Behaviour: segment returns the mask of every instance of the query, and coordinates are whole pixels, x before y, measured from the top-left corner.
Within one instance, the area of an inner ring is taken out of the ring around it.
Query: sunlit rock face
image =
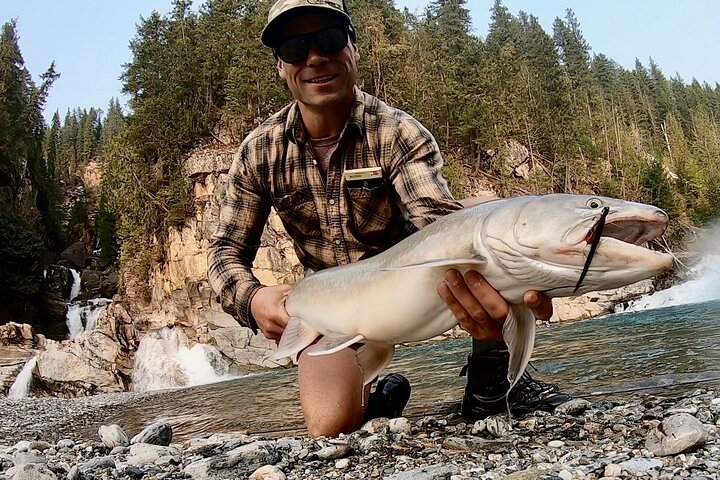
[[[207,282],[207,256],[211,237],[217,226],[220,206],[228,183],[228,173],[236,148],[198,150],[187,158],[184,168],[185,175],[191,183],[196,208],[195,215],[186,219],[182,227],[170,229],[163,245],[162,261],[152,265],[149,283],[149,299],[137,290],[126,290],[126,295],[134,321],[148,331],[170,326],[180,327],[190,343],[208,344],[219,350],[229,363],[231,371],[245,371],[261,368],[271,368],[280,365],[273,358],[275,343],[242,327],[229,315],[223,312]],[[261,239],[261,245],[252,269],[262,284],[271,285],[298,282],[303,273],[290,238],[285,231],[278,216],[273,211]]]

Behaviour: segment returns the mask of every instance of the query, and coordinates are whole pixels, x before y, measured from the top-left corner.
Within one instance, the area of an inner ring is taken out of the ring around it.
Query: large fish
[[[527,290],[539,290],[552,298],[624,286],[663,272],[672,265],[673,255],[650,250],[641,245],[662,235],[668,223],[667,213],[653,206],[596,196],[554,194],[542,196],[530,196],[492,201],[447,215],[374,257],[310,274],[296,285],[286,301],[286,309],[291,317],[279,343],[276,357],[295,356],[322,335],[321,339],[307,351],[309,355],[329,354],[356,343],[364,344],[356,351],[366,384],[371,381],[390,363],[396,344],[428,339],[452,328],[458,322],[436,291],[448,268],[477,270],[512,306],[504,325],[503,336],[510,353],[508,379],[512,388],[527,366],[534,346],[535,318],[521,300]]]

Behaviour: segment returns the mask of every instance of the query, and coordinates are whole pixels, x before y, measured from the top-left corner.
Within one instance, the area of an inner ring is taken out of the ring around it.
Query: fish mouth
[[[629,218],[607,219],[602,233],[602,237],[613,238],[620,241],[638,246],[643,245],[660,237],[663,235],[668,225],[668,216],[663,212],[659,210],[655,213],[658,219],[638,218]]]
[[[583,268],[573,293],[580,289],[593,261],[598,253],[602,256],[601,266],[606,268],[616,262],[618,267],[637,262],[643,263],[648,269],[657,273],[664,271],[672,265],[673,258],[671,254],[656,251],[650,248],[649,242],[658,239],[664,234],[669,222],[669,218],[665,212],[659,209],[653,212],[644,212],[639,215],[609,215],[609,208],[605,207],[600,215],[595,221],[583,239],[578,245],[584,251],[589,244],[590,249],[586,256]]]

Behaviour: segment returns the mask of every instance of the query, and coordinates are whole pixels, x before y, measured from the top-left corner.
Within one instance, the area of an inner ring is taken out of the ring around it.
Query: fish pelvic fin
[[[357,352],[356,356],[363,373],[363,386],[371,383],[385,369],[392,359],[395,349],[394,344],[387,344],[368,342],[363,345]]]
[[[503,338],[508,347],[509,355],[509,364],[507,378],[510,385],[507,393],[509,393],[516,384],[524,372],[530,360],[534,346],[536,321],[533,313],[525,304],[511,304],[509,313],[505,321],[503,328]]]
[[[298,353],[311,344],[318,337],[319,332],[298,317],[291,317],[288,322],[278,344],[278,347],[274,355],[275,360],[290,356],[296,364]]]
[[[456,268],[461,267],[484,267],[487,263],[487,259],[484,257],[479,255],[474,257],[466,258],[445,259],[431,260],[412,264],[386,267],[381,269],[381,271],[405,270],[412,269],[430,268],[443,266]]]
[[[360,342],[365,339],[363,335],[358,334],[354,336],[325,335],[314,345],[308,350],[308,356],[315,356],[326,355],[335,353],[356,343]]]

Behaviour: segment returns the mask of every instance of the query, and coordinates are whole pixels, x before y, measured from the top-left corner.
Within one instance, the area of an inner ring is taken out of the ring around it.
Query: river
[[[537,370],[530,370],[537,378],[559,384],[568,393],[594,401],[601,398],[613,399],[638,390],[653,392],[702,387],[720,387],[720,299],[694,303],[643,309],[587,320],[539,328],[532,363]],[[263,373],[211,384],[152,393],[122,407],[111,420],[120,424],[128,431],[135,431],[157,419],[171,423],[178,439],[205,433],[247,430],[251,433],[274,432],[291,432],[302,429],[302,418],[297,398],[296,373],[294,369]],[[405,412],[410,418],[430,414],[443,414],[456,408],[465,384],[465,379],[457,376],[470,349],[470,339],[459,339],[399,348],[388,370],[404,373],[412,383],[412,396]],[[659,295],[654,302],[664,304]]]

